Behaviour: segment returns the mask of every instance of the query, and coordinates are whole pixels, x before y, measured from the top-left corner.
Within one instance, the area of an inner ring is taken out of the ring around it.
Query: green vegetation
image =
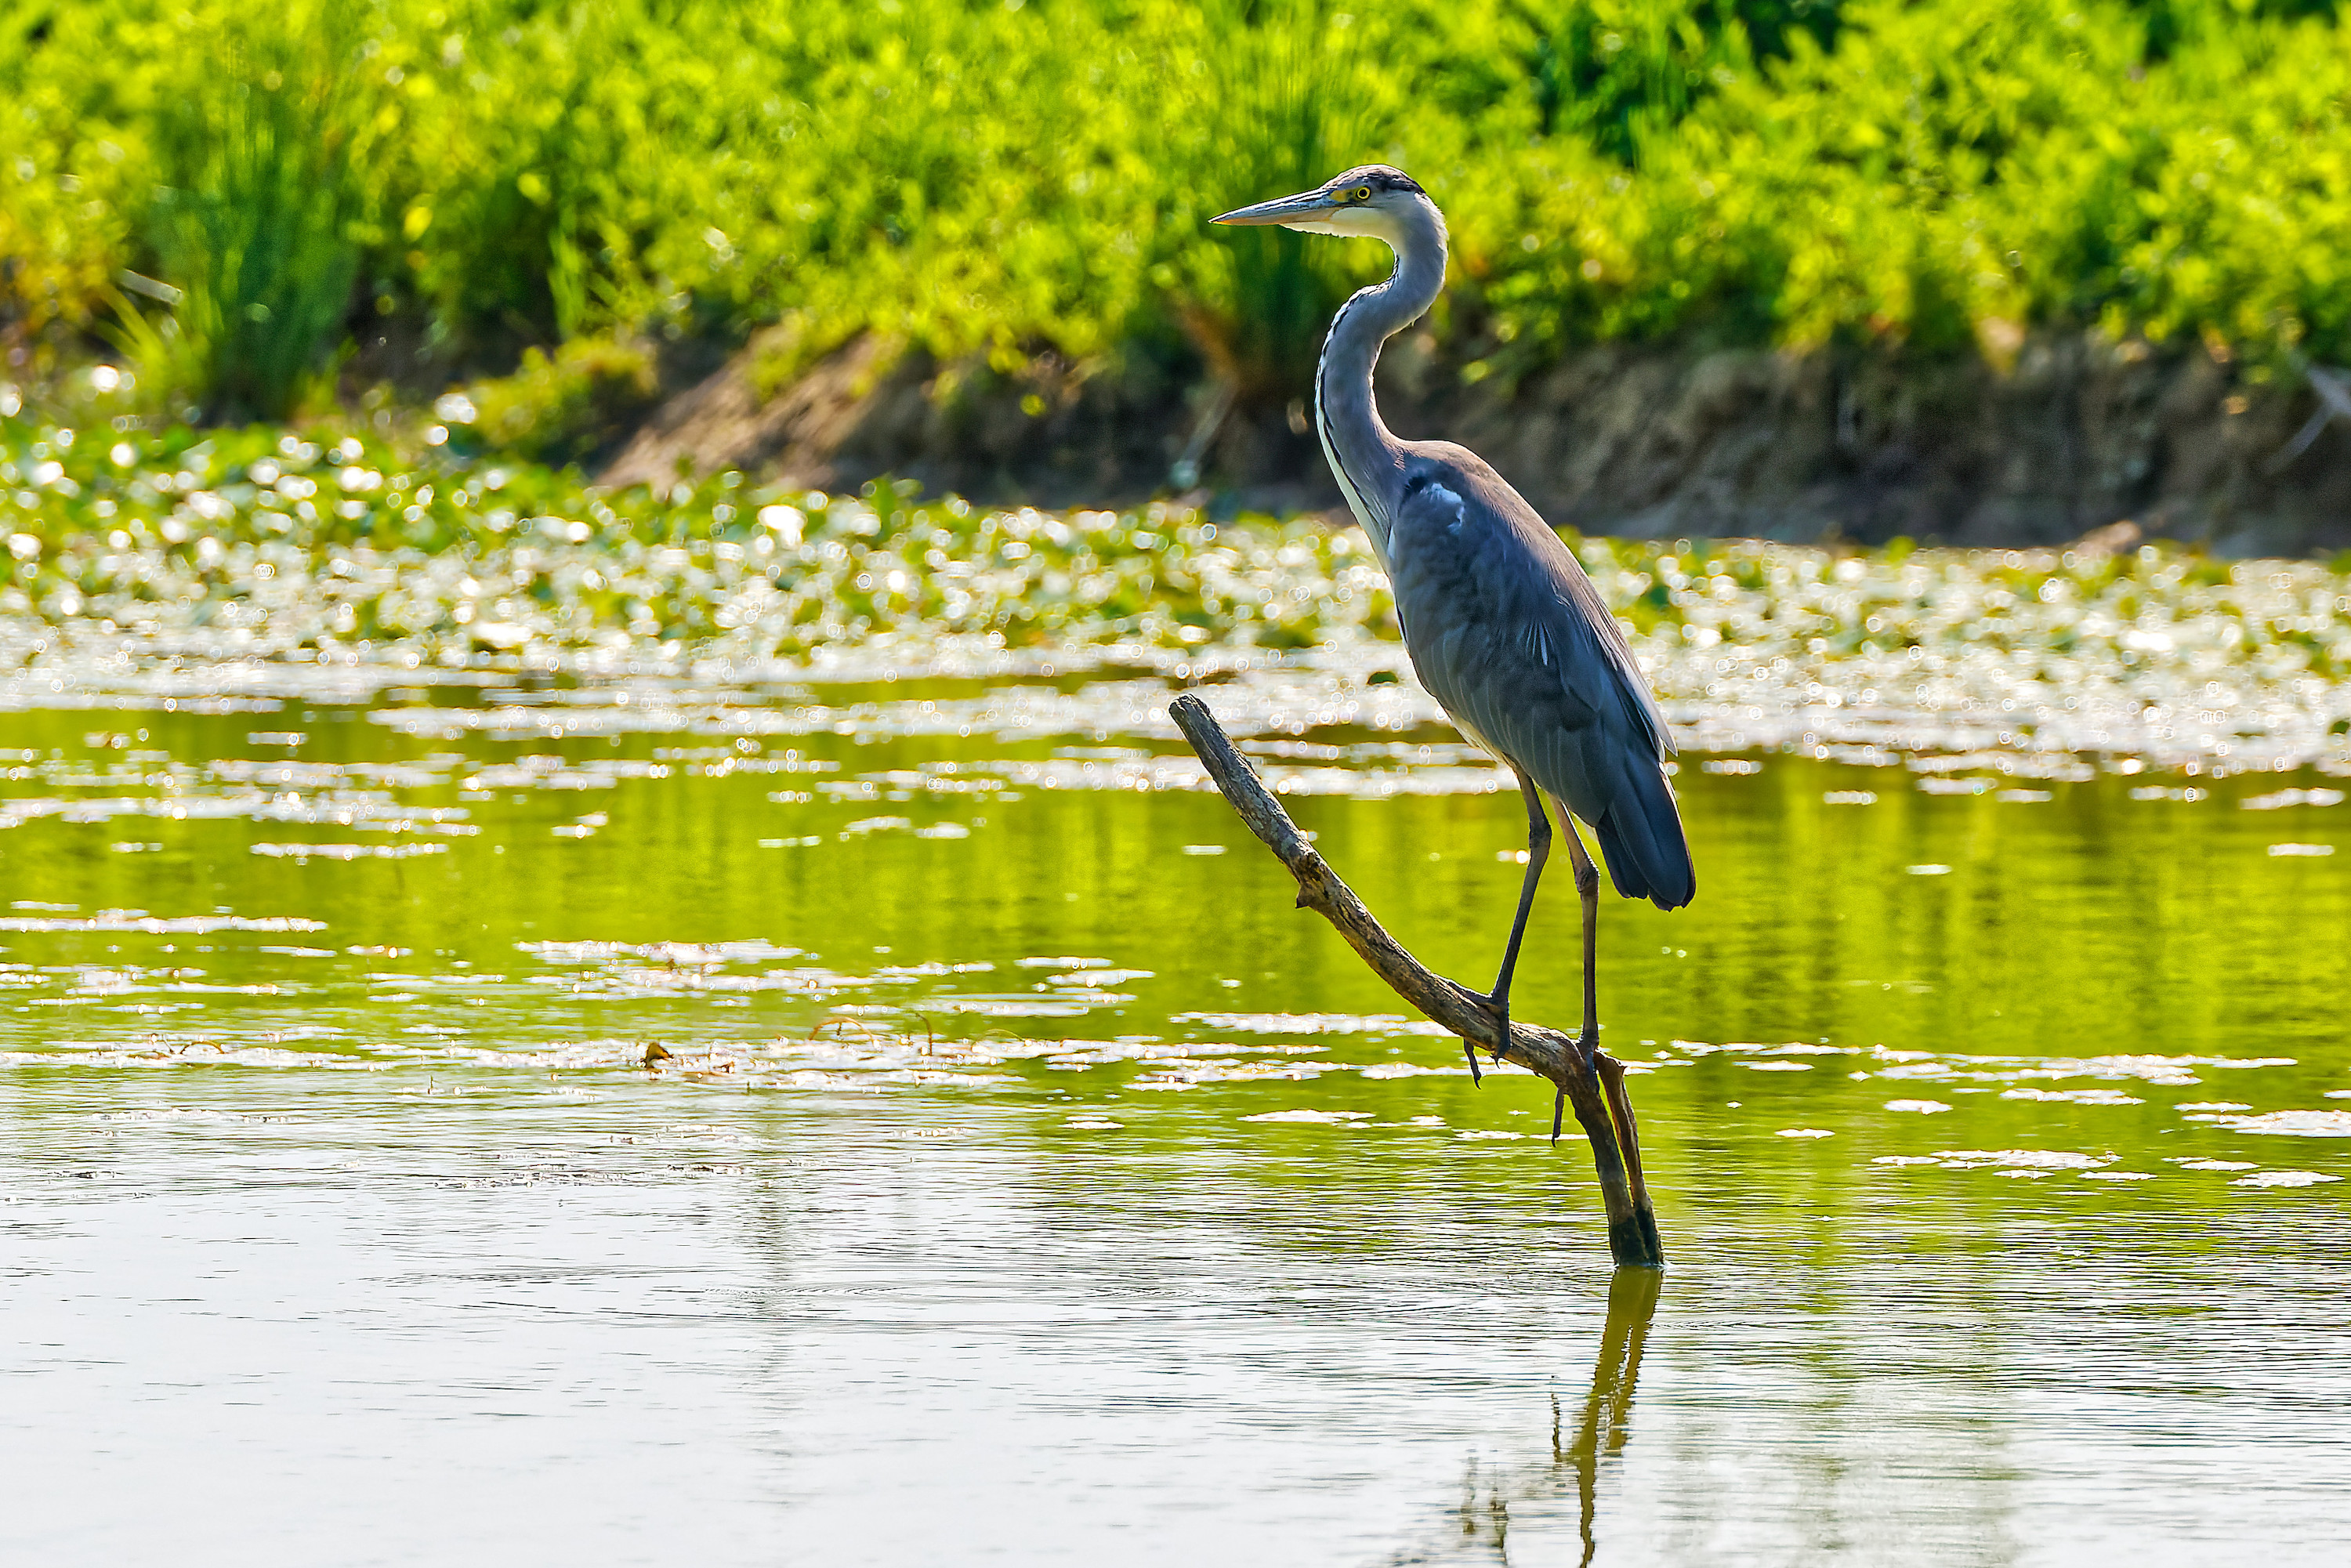
[[[2037,324],[2224,339],[2253,353],[2351,357],[2351,49],[2329,6],[2288,0],[2165,0],[2158,5],[1766,0],[1411,0],[1353,14],[1300,0],[806,1],[763,8],[702,0],[381,0],[358,11],[302,2],[261,11],[216,0],[34,0],[0,24],[0,337],[33,378],[97,330],[141,350],[151,392],[177,389],[214,417],[285,414],[349,343],[407,345],[427,387],[584,337],[741,336],[782,320],[805,358],[862,330],[1006,366],[1036,350],[1207,362],[1248,389],[1290,385],[1334,296],[1378,264],[1371,250],[1212,231],[1209,214],[1376,156],[1414,169],[1453,216],[1460,283],[1437,322],[1478,356],[1471,374],[1511,373],[1579,340],[1629,336],[1990,350]],[[169,322],[129,319],[125,271],[180,292]]]
[[[918,498],[910,484],[873,483],[858,497],[801,491],[733,472],[613,496],[546,466],[347,434],[116,429],[121,391],[86,395],[78,428],[39,423],[0,403],[0,616],[19,658],[53,638],[106,658],[246,655],[454,669],[492,661],[589,672],[639,664],[831,669],[859,659],[900,672],[1023,660],[1071,674],[1107,665],[1229,670],[1293,654],[1323,672],[1391,680],[1402,659],[1385,583],[1354,531],[1255,516],[1220,521],[1176,505],[1054,514]],[[1918,551],[1904,541],[1867,553],[1742,542],[1588,539],[1574,546],[1661,693],[1702,747],[1837,735],[1877,746],[2014,747],[2070,770],[2069,752],[2124,752],[2212,769],[2345,760],[2342,672],[2351,668],[2351,560],[2220,562],[2181,549]]]
[[[659,389],[653,354],[637,343],[591,336],[564,343],[551,356],[536,348],[525,349],[519,371],[483,387],[474,434],[500,451],[527,460],[559,463],[580,457],[624,432],[627,419],[650,408]]]

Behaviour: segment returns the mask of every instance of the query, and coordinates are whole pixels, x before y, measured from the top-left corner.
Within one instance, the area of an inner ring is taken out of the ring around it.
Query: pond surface
[[[1200,779],[1161,711],[1180,683],[1151,670],[792,688],[429,670],[409,687],[244,664],[137,685],[20,676],[0,731],[0,1233],[4,1233],[0,1547],[22,1561],[788,1563],[1791,1563],[2335,1562],[2351,1522],[2344,1176],[2350,1174],[2351,809],[2317,772],[2186,776],[2089,759],[2002,771],[1994,758],[1826,747],[1685,758],[1678,779],[1701,873],[1694,907],[1603,906],[1603,1016],[1633,1079],[1670,1270],[1610,1278],[1588,1148],[1547,1143],[1548,1092],[1512,1069],[1474,1089],[1454,1042],[1402,1013]],[[1203,687],[1374,910],[1431,965],[1479,985],[1497,960],[1519,874],[1520,806],[1403,685],[1245,674]],[[1568,1023],[1577,1010],[1573,891],[1549,883],[1514,1001],[1522,1017]]]

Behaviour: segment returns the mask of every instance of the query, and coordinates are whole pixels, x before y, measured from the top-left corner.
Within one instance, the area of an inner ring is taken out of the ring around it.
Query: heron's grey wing
[[[1520,767],[1596,831],[1620,892],[1677,908],[1695,889],[1687,841],[1661,764],[1671,741],[1621,632],[1571,554],[1530,507],[1480,463],[1474,468],[1448,457],[1412,462],[1390,531],[1393,584],[1409,653],[1423,684],[1475,741]]]
[[[1458,473],[1467,507],[1487,513],[1524,546],[1578,627],[1591,633],[1591,646],[1611,673],[1617,695],[1635,710],[1634,717],[1662,759],[1677,749],[1623,630],[1574,556],[1541,516],[1489,465],[1465,448],[1432,443]]]

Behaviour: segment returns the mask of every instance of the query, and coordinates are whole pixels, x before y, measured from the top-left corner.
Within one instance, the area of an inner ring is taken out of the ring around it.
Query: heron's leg
[[[1529,813],[1528,863],[1511,931],[1490,998],[1498,1017],[1494,1057],[1499,1062],[1502,1047],[1509,1040],[1509,990],[1540,879],[1550,852],[1553,833],[1536,785],[1514,767]]]
[[[1646,1212],[1648,1206],[1634,1111],[1624,1085],[1623,1065],[1600,1059],[1596,991],[1596,928],[1599,891],[1599,873],[1570,818],[1568,826],[1575,880],[1582,904],[1583,922],[1583,1025],[1580,1044],[1587,1062],[1602,1083],[1626,1168],[1628,1185],[1637,1209]],[[1560,1113],[1555,1104],[1553,1141],[1559,1136]]]
[[[1573,874],[1582,909],[1583,943],[1583,1023],[1578,1044],[1583,1051],[1587,1067],[1592,1067],[1599,1045],[1596,993],[1596,927],[1599,889],[1598,871],[1582,841],[1580,833],[1562,806],[1562,816],[1566,818]],[[1556,1145],[1562,1125],[1565,1089],[1560,1088],[1555,1097],[1552,1141]]]
[[[1579,1043],[1586,1053],[1587,1063],[1597,1050],[1599,1027],[1596,996],[1596,931],[1599,899],[1599,873],[1571,819],[1569,836],[1574,880],[1581,904],[1583,922],[1583,1031]]]

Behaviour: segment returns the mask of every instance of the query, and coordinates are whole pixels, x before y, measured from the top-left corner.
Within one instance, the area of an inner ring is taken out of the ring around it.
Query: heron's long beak
[[[1338,205],[1322,190],[1318,190],[1262,203],[1228,212],[1215,218],[1214,223],[1238,225],[1274,225],[1309,220],[1332,210]]]

